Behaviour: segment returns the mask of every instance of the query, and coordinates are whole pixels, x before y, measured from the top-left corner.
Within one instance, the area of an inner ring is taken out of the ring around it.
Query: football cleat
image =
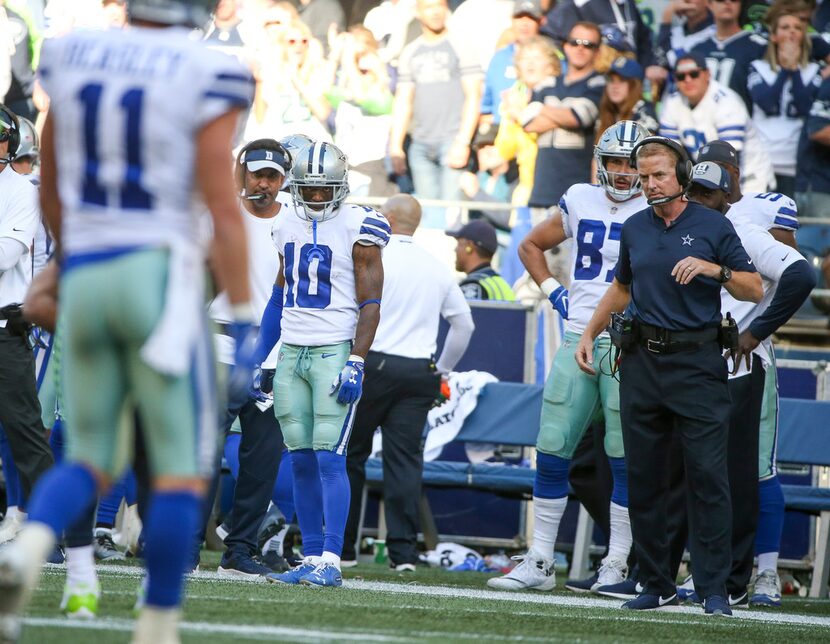
[[[95,558],[100,561],[113,561],[126,559],[124,555],[116,547],[112,535],[112,530],[107,528],[96,528],[94,532],[94,548]]]
[[[270,550],[260,557],[259,559],[263,565],[267,567],[271,572],[282,573],[290,570],[291,567],[283,556],[282,556],[275,550]]]
[[[629,578],[617,584],[607,585],[596,588],[594,592],[599,595],[618,599],[630,600],[637,597],[644,590],[643,586],[632,578]]]
[[[777,571],[769,569],[759,572],[756,577],[753,593],[749,601],[750,606],[780,607],[782,605],[781,600],[781,583]]]
[[[705,614],[719,616],[731,616],[732,612],[730,607],[728,601],[721,596],[717,595],[708,596],[703,603]]]
[[[9,512],[0,523],[0,544],[10,541],[15,537],[22,528],[27,516],[25,512],[16,511],[14,512]]]
[[[598,573],[594,573],[593,575],[587,578],[579,580],[573,579],[568,579],[565,584],[565,588],[574,592],[580,592],[585,593],[594,591],[600,584],[598,582]]]
[[[695,592],[694,584],[692,575],[688,575],[682,584],[677,587],[677,595],[680,601],[692,601],[695,603],[700,603]]]
[[[399,572],[415,572],[416,568],[415,564],[411,563],[403,563],[401,564],[390,564],[390,566],[394,571]],[[342,560],[341,565],[342,567]]]
[[[0,642],[17,642],[19,638],[22,624],[21,614],[28,591],[36,584],[38,568],[35,562],[20,548],[15,543],[0,550]]]
[[[598,572],[597,587],[620,584],[626,579],[628,572],[627,562],[619,558],[608,556],[603,560]]]
[[[310,573],[317,567],[308,560],[303,560],[300,564],[287,572],[279,574],[277,573],[271,573],[266,575],[267,581],[274,583],[279,583],[283,584],[296,585],[300,583],[301,578]]]
[[[266,513],[258,528],[257,537],[257,544],[260,554],[265,555],[267,551],[276,548],[279,555],[282,556],[283,542],[288,529],[286,522],[284,517],[276,505],[272,505]]]
[[[249,556],[227,551],[223,556],[217,571],[218,576],[222,578],[230,578],[254,580],[272,573],[270,569],[258,562],[253,558]]]
[[[338,587],[342,586],[342,577],[341,572],[332,562],[320,562],[312,571],[300,578],[299,583],[305,586],[312,587]]]
[[[511,557],[519,563],[506,575],[489,579],[486,583],[488,587],[500,590],[523,590],[527,589],[543,591],[552,591],[555,587],[555,573],[553,561],[534,558],[527,554]]]
[[[640,594],[639,596],[624,603],[621,608],[629,610],[654,610],[669,606],[677,606],[679,603],[676,593],[666,597],[654,594]]]
[[[68,581],[65,585],[61,602],[60,607],[61,612],[69,619],[93,619],[97,617],[100,595],[100,588],[97,582],[93,584],[83,582],[70,584]]]

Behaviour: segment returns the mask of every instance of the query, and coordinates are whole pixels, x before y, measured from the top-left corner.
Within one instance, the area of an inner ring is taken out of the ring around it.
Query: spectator
[[[603,75],[607,75],[614,61],[621,57],[637,60],[633,49],[629,44],[624,33],[620,29],[615,26],[606,26],[602,31],[602,39],[598,54],[595,60],[595,70]]]
[[[701,54],[694,52],[680,56],[674,71],[678,91],[667,98],[663,103],[659,130],[660,134],[682,144],[691,157],[706,143],[718,138],[727,141],[740,153],[742,188],[746,191],[764,192],[774,184],[774,176],[769,157],[742,101],[736,93],[712,79],[705,60]]]
[[[242,21],[239,15],[239,0],[220,0],[214,12],[213,17],[205,32],[205,40],[222,48],[241,48],[246,44],[240,28]]]
[[[677,63],[677,56],[689,51],[698,44],[714,35],[715,29],[713,18],[707,4],[707,0],[673,0],[664,8],[657,38],[657,45],[658,55],[671,68]]]
[[[509,162],[502,157],[495,145],[496,130],[491,129],[485,134],[478,133],[474,139],[472,146],[475,156],[471,165],[473,169],[462,174],[460,178],[460,185],[465,197],[473,201],[488,202],[506,204],[510,203],[516,177],[515,170],[511,170]],[[483,217],[500,230],[510,232],[510,210],[483,209],[477,209],[470,212],[470,217]]]
[[[251,140],[259,138],[281,138],[289,134],[301,133],[309,136],[313,139],[329,141],[331,137],[325,124],[330,109],[324,95],[328,88],[326,75],[319,73],[324,63],[321,44],[313,38],[307,26],[299,21],[294,21],[285,29],[275,29],[276,41],[272,41],[269,57],[262,58],[258,78],[257,96],[246,127],[245,138]]]
[[[495,145],[501,157],[508,160],[516,159],[519,171],[519,183],[513,192],[512,203],[517,206],[524,206],[528,205],[533,186],[537,151],[536,134],[525,132],[521,125],[523,112],[529,103],[534,90],[546,82],[550,82],[561,73],[561,65],[557,50],[548,37],[536,36],[520,47],[516,53],[515,63],[517,70],[517,80],[505,93],[501,105],[501,121],[496,136]]]
[[[786,7],[767,15],[770,28],[770,41],[764,59],[752,61],[749,79],[749,89],[753,102],[753,120],[772,161],[778,191],[794,198],[798,138],[821,82],[818,63],[809,62],[810,41],[804,25],[798,16],[788,12]]]
[[[511,28],[511,19],[515,6],[515,0],[465,0],[459,4],[453,5],[453,12],[448,21],[450,30],[464,38],[465,46],[472,49],[482,69],[486,69],[496,51],[500,46],[499,41],[503,33]]]
[[[330,30],[334,29],[338,32],[346,30],[346,22],[344,10],[339,0],[298,0],[298,10],[302,21],[308,28],[315,39],[322,43],[327,43]]]
[[[824,79],[807,117],[800,137],[797,157],[798,163],[796,182],[796,198],[799,214],[803,217],[830,217],[830,79]]]
[[[404,49],[399,62],[399,78],[395,100],[389,150],[395,175],[403,175],[407,169],[403,148],[405,135],[410,132],[409,163],[416,194],[422,198],[460,199],[459,175],[469,161],[470,143],[478,121],[481,92],[481,71],[472,51],[460,46],[447,29],[448,6],[445,0],[418,0],[417,9],[423,34]]]
[[[540,26],[544,19],[541,7],[540,0],[516,0],[513,6],[512,29],[514,41],[505,47],[496,51],[487,67],[481,104],[481,121],[498,125],[501,119],[500,108],[503,93],[512,86],[517,77],[517,73],[515,59],[518,48],[538,35]]]
[[[577,23],[571,30],[564,46],[568,72],[561,78],[551,78],[534,90],[531,102],[524,111],[522,121],[525,131],[537,133],[538,153],[534,176],[534,184],[529,203],[532,208],[545,209],[558,203],[561,196],[572,184],[589,182],[590,178],[595,124],[599,114],[599,105],[606,79],[595,71],[594,62],[602,37],[597,26],[590,23]],[[534,219],[540,219],[545,214],[536,210]]]
[[[396,192],[395,184],[389,180],[385,159],[391,120],[393,97],[386,65],[379,56],[377,43],[369,30],[357,24],[334,40],[330,59],[336,67],[336,80],[325,94],[328,103],[334,111],[335,143],[346,153],[350,166],[349,181],[352,194],[367,194],[378,197],[390,196]]]
[[[126,0],[102,0],[102,5],[104,16],[104,21],[107,26],[121,29],[127,24],[127,13]]]
[[[707,0],[715,22],[715,34],[693,47],[692,51],[705,57],[706,64],[714,79],[721,85],[729,88],[738,94],[743,101],[747,111],[751,110],[752,103],[747,87],[749,66],[752,61],[762,58],[766,49],[766,41],[761,37],[748,31],[742,31],[739,22],[741,5],[739,0]]]
[[[616,59],[607,75],[607,80],[604,92],[599,105],[599,123],[596,132],[601,133],[615,123],[621,120],[629,120],[636,121],[648,130],[650,134],[655,134],[659,128],[653,104],[644,100],[642,95],[644,75],[643,69],[636,60],[621,57]]]
[[[644,24],[635,0],[562,0],[547,14],[547,20],[542,32],[560,42],[564,41],[577,22],[590,22],[598,25],[601,30],[608,26],[615,26],[623,32],[630,48],[634,51],[639,62],[645,68],[646,76],[652,83],[663,83],[667,75],[666,71],[657,64],[652,43],[652,31]]]
[[[37,36],[32,30],[20,10],[12,10],[4,0],[0,0],[0,8],[4,6],[7,19],[6,28],[10,30],[12,36],[13,50],[11,57],[11,82],[3,103],[17,115],[33,121],[37,118],[37,110],[32,99],[35,83],[33,65]]]
[[[451,237],[457,239],[456,252],[456,270],[467,274],[459,285],[467,300],[515,301],[515,296],[510,286],[491,265],[492,260],[498,247],[496,232],[491,224],[482,220],[474,220],[455,230],[446,232]]]

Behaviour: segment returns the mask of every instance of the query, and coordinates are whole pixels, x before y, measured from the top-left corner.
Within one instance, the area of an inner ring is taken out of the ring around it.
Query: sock
[[[115,483],[107,494],[102,495],[100,499],[96,519],[96,526],[110,528],[114,526],[117,514],[126,491],[126,477],[123,477]]]
[[[50,527],[55,535],[60,535],[86,511],[97,498],[97,487],[95,479],[88,469],[76,463],[55,466],[41,477],[33,490],[29,505],[29,520],[42,523]]]
[[[785,511],[785,502],[780,482],[777,476],[759,481],[759,516],[755,542],[755,551],[759,558],[758,570],[777,569],[777,562],[784,525]],[[761,562],[763,556],[766,565],[762,567]]]
[[[87,546],[71,547],[66,548],[66,562],[67,584],[71,585],[84,584],[97,585],[97,578],[95,568],[94,549],[92,545]]]
[[[227,437],[224,446],[224,457],[233,478],[235,482],[238,478],[240,465],[239,464],[239,447],[241,440],[241,434],[235,433],[230,433]]]
[[[200,508],[201,499],[198,495],[185,491],[155,491],[151,497],[145,529],[145,543],[144,550],[148,579],[146,598],[146,605],[158,608],[176,608],[180,603],[185,574],[192,555],[191,551],[201,515]]]
[[[341,557],[334,553],[324,550],[321,558],[322,562],[330,563],[334,565],[339,571],[341,567]]]
[[[323,549],[323,495],[320,474],[316,457],[314,452],[311,448],[291,451],[291,460],[294,482],[294,496],[296,504],[296,511],[303,542],[303,553],[305,557],[318,557],[322,555]]]
[[[272,500],[279,508],[288,523],[294,522],[295,506],[293,490],[293,475],[289,452],[286,448],[282,453],[281,462],[272,495]]]
[[[124,491],[124,498],[127,506],[133,506],[137,504],[138,496],[138,485],[136,476],[134,471],[131,468],[124,477],[125,490]]]
[[[568,483],[567,479],[570,460],[537,451],[537,471],[535,476],[533,497],[534,505],[534,528],[533,541],[530,551],[534,556],[548,561],[552,560],[559,526],[567,504]]]
[[[325,560],[325,553],[336,556],[339,566],[339,559],[343,549],[344,533],[350,505],[350,486],[346,470],[346,456],[330,451],[321,450],[315,452],[319,468],[322,487],[323,512],[325,529],[323,547]]]
[[[610,535],[609,542],[608,557],[618,558],[624,562],[628,560],[633,541],[629,517],[628,508],[617,504],[612,501],[610,505]]]

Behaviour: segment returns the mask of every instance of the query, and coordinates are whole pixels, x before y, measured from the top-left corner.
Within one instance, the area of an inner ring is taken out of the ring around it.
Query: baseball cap
[[[726,193],[730,192],[730,185],[728,173],[722,168],[714,162],[700,162],[694,166],[692,173],[691,183],[701,185],[712,190],[720,190]]]
[[[625,34],[620,28],[615,25],[606,25],[601,30],[601,34],[602,42],[611,47],[619,52],[633,52],[633,49]]]
[[[514,17],[522,15],[527,15],[537,20],[541,20],[543,16],[540,0],[515,0],[512,15]]]
[[[705,57],[701,54],[696,52],[688,52],[681,55],[678,59],[673,71],[678,72],[692,71],[695,69],[707,70],[708,69]]]
[[[286,172],[287,161],[284,155],[277,150],[253,149],[246,152],[244,157],[241,161],[246,167],[249,172],[256,172],[263,169],[268,168],[274,169],[284,176]]]
[[[624,57],[618,57],[613,62],[607,74],[616,74],[626,79],[637,79],[642,81],[644,78],[644,71],[641,65],[635,60]]]
[[[457,229],[445,232],[447,235],[456,239],[461,238],[466,239],[472,242],[477,246],[492,254],[496,252],[498,245],[495,228],[489,222],[480,219],[471,221]]]
[[[736,168],[740,168],[737,153],[734,147],[726,141],[722,140],[715,140],[706,144],[700,148],[697,154],[697,163],[708,161],[718,163],[725,163]]]

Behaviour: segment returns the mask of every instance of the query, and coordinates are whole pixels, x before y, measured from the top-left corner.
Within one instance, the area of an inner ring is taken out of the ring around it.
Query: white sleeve
[[[19,188],[14,191],[18,193],[7,198],[5,211],[0,219],[0,238],[11,238],[19,241],[28,249],[33,242],[40,219],[37,189],[27,181],[18,183]],[[14,172],[8,166],[4,172]]]
[[[471,310],[468,301],[465,297],[459,285],[447,274],[450,281],[445,296],[441,305],[440,313],[445,319],[462,314],[470,314]]]
[[[452,371],[463,356],[468,346],[475,327],[470,311],[447,317],[450,327],[440,356],[436,363],[436,368],[439,373],[445,374]]]
[[[204,125],[235,108],[246,109],[253,103],[255,84],[252,74],[236,59],[221,53],[205,49],[202,55],[207,59],[198,61],[202,65],[203,83],[201,94],[197,96],[196,121],[199,127]]]
[[[18,240],[3,236],[0,240],[0,274],[16,266],[21,258],[28,253],[28,247]]]
[[[571,220],[571,216],[568,209],[567,199],[569,190],[561,197],[558,205],[561,215],[563,229],[567,239],[574,237],[574,232]]]
[[[774,283],[778,282],[786,269],[796,262],[805,259],[798,251],[776,240],[763,228],[753,225],[749,225],[739,231],[740,240],[760,275]]]
[[[750,119],[744,103],[735,93],[724,95],[715,105],[714,119],[717,130],[717,135],[719,139],[727,141],[739,152],[743,149],[747,131],[747,123]]]
[[[356,242],[366,246],[377,245],[382,249],[388,244],[391,233],[391,228],[388,222],[384,216],[378,212],[369,210],[371,211],[366,212],[359,227]]]

